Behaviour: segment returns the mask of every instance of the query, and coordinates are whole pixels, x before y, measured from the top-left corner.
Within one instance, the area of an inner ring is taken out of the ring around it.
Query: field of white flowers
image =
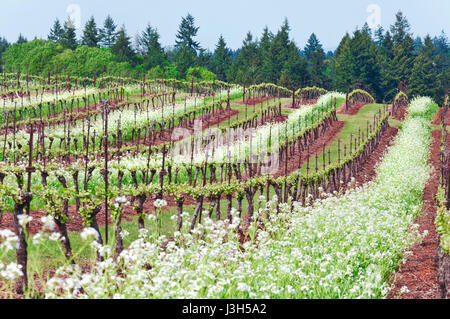
[[[434,103],[429,98],[419,98],[411,101],[408,115],[393,145],[389,149],[378,167],[376,180],[344,194],[324,194],[322,198],[302,208],[298,203],[281,204],[280,214],[276,214],[276,198],[267,201],[263,196],[258,199],[259,217],[250,228],[250,240],[241,245],[236,230],[240,225],[236,210],[231,224],[226,221],[215,222],[207,218],[190,235],[187,231],[189,220],[184,212],[185,224],[181,232],[175,233],[173,242],[142,230],[139,239],[135,241],[115,259],[110,256],[112,248],[99,246],[91,229],[85,231],[84,238],[106,258],[103,262],[96,263],[90,272],[84,274],[79,266],[68,265],[60,268],[44,287],[46,298],[302,298],[382,298],[389,292],[389,275],[395,270],[405,251],[413,242],[426,234],[419,234],[413,222],[421,208],[422,193],[429,175],[430,169],[427,163],[431,139],[430,112]],[[21,273],[14,264],[0,265],[0,276],[10,279]],[[0,234],[0,255],[14,246],[13,234]]]

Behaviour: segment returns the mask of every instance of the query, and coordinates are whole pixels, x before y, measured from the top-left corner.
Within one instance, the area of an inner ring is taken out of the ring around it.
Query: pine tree
[[[48,40],[59,43],[61,41],[63,37],[64,31],[60,23],[59,19],[56,19],[50,32],[48,36]]]
[[[350,48],[351,42],[351,37],[347,34],[343,38],[340,43],[336,51],[335,59],[334,57],[333,62],[333,85],[334,89],[342,92],[346,92],[347,88],[350,83],[352,79],[353,71],[353,60]]]
[[[99,41],[100,41],[100,37],[99,32],[96,25],[95,20],[93,16],[91,16],[91,17],[86,24],[83,33],[82,40],[82,44],[91,47],[98,47]]]
[[[235,63],[231,66],[230,73],[234,81],[240,83],[249,83],[250,81],[259,82],[261,79],[261,75],[260,68],[261,64],[260,57],[258,50],[258,42],[253,40],[253,35],[249,32],[248,32],[241,48],[239,54]]]
[[[387,31],[384,38],[381,46],[378,51],[378,55],[377,59],[380,66],[380,91],[382,92],[381,97],[383,101],[387,101],[392,99],[393,91],[399,84],[394,80],[392,67],[391,67],[394,56],[393,47],[394,45],[393,40],[389,31]]]
[[[227,72],[229,67],[231,63],[231,55],[230,51],[227,47],[225,40],[222,35],[220,35],[214,54],[214,71],[219,79],[223,81],[226,81],[227,77]]]
[[[325,54],[323,50],[322,46],[319,41],[315,34],[313,33],[308,40],[306,45],[304,49],[304,53],[306,58],[308,62],[311,79],[315,84],[319,84],[324,78],[325,63],[324,65],[325,58]]]
[[[269,50],[274,37],[273,33],[269,30],[267,26],[266,26],[263,31],[263,33],[261,39],[259,43],[259,48],[261,61],[264,61]]]
[[[319,45],[319,41],[314,33],[312,33],[308,40],[306,45],[304,49],[304,53],[307,59],[309,60],[311,57],[312,53],[318,50]]]
[[[2,37],[0,39],[0,62],[3,52],[8,48],[10,44],[8,42],[6,38]],[[0,71],[3,72],[3,65],[4,64],[0,63]]]
[[[182,17],[182,20],[180,24],[178,32],[176,36],[177,40],[176,41],[176,48],[180,49],[186,47],[194,52],[196,52],[200,47],[199,43],[193,39],[197,36],[198,29],[200,28],[195,26],[195,21],[194,17],[189,13],[186,17]]]
[[[400,10],[396,15],[396,19],[395,23],[391,26],[391,31],[393,38],[394,42],[398,42],[404,39],[407,35],[412,36],[409,34],[410,28],[410,27],[409,23],[406,18]]]
[[[271,42],[268,50],[263,59],[262,64],[262,72],[264,81],[269,82],[276,83],[281,76],[282,71],[283,67],[286,62],[288,58],[288,50],[290,43],[289,35],[290,27],[287,19],[286,18],[280,29],[275,36]]]
[[[199,53],[195,62],[199,66],[205,68],[214,72],[215,66],[215,62],[214,53],[209,50],[203,48],[199,48]]]
[[[407,20],[403,15],[401,11],[396,14],[396,22],[391,26],[391,30],[393,37],[393,57],[390,64],[391,73],[389,74],[390,80],[395,86],[386,88],[390,91],[393,91],[400,82],[408,83],[411,75],[412,68],[414,64],[415,57],[414,50],[414,40],[409,32],[410,26]]]
[[[341,41],[337,48],[335,52],[335,57],[339,56],[341,53],[345,44],[349,42],[351,38],[348,32],[347,32],[341,40]]]
[[[415,57],[414,52],[414,41],[408,34],[404,38],[399,41],[394,43],[393,50],[393,58],[391,64],[391,68],[393,72],[393,79],[398,83],[402,82],[407,84],[411,75],[412,67],[414,64]]]
[[[116,41],[117,35],[117,31],[116,33],[117,26],[114,21],[111,17],[112,16],[108,15],[104,22],[104,25],[100,32],[101,43],[103,47],[112,47]]]
[[[132,64],[134,63],[134,58],[135,54],[132,48],[131,43],[130,37],[126,34],[125,26],[122,26],[122,27],[117,34],[116,42],[115,42],[111,48],[112,53],[115,55],[118,62],[128,62]]]
[[[382,93],[380,90],[380,67],[377,60],[378,48],[371,38],[369,29],[364,28],[360,31],[356,29],[350,44],[350,50],[352,57],[352,65],[353,71],[352,73],[353,79],[358,81],[374,91],[378,96]]]
[[[279,84],[286,87],[290,89],[297,89],[302,87],[303,83],[309,79],[309,76],[306,59],[301,56],[299,50],[295,44],[291,41],[289,48],[288,58],[284,65],[281,76]]]
[[[439,90],[439,83],[437,65],[434,58],[435,51],[431,37],[427,35],[416,59],[412,71],[409,88],[409,92],[411,96],[429,96],[435,99],[439,98],[438,94]]]
[[[21,44],[26,43],[29,41],[25,38],[27,37],[24,37],[20,32],[18,39],[16,43]]]
[[[413,47],[414,45],[414,54],[418,54],[420,50],[423,45],[422,39],[418,36],[414,39]]]
[[[63,35],[61,41],[64,47],[74,50],[77,46],[78,43],[76,37],[75,27],[71,19],[69,18],[65,21],[64,26],[64,30]]]
[[[157,66],[162,64],[166,60],[164,52],[159,41],[160,36],[156,28],[153,28],[149,23],[145,29],[138,38],[138,45],[142,54],[144,55],[144,66],[147,70]]]
[[[384,39],[384,29],[381,25],[375,30],[374,34],[375,42],[378,47],[381,47],[382,44]]]
[[[446,90],[450,82],[450,45],[447,36],[443,30],[439,37],[434,37],[433,41],[435,56],[434,56],[436,63],[437,70],[439,74],[439,87],[438,98],[434,99],[439,103],[443,103],[443,98],[446,92]]]
[[[361,31],[366,33],[370,35],[368,36],[371,37],[372,31],[368,25],[368,24],[369,23],[365,22],[361,30]]]
[[[181,77],[185,78],[188,68],[196,66],[196,56],[193,50],[186,46],[178,50],[176,62],[177,68],[180,73]]]

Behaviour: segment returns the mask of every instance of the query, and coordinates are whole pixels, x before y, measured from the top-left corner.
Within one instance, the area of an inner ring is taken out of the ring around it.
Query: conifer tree
[[[200,48],[200,44],[196,41],[194,39],[197,35],[199,28],[195,26],[195,21],[194,17],[189,13],[186,17],[182,17],[182,20],[179,26],[178,32],[176,36],[176,48],[180,49],[186,47],[191,50],[196,52]]]
[[[85,26],[85,28],[83,32],[82,40],[82,44],[91,47],[98,47],[99,41],[100,41],[100,37],[99,32],[96,25],[94,17],[92,16],[88,21]]]
[[[122,27],[117,34],[116,42],[115,42],[111,48],[112,51],[114,55],[115,55],[118,62],[130,62],[132,65],[134,62],[134,58],[135,54],[132,48],[131,43],[130,37],[126,34],[125,26],[122,26]]]
[[[101,43],[103,47],[112,47],[116,41],[117,35],[117,31],[116,33],[117,26],[114,21],[111,17],[112,16],[108,15],[104,22],[104,25],[100,32]]]
[[[218,78],[223,81],[226,81],[227,77],[227,72],[229,67],[231,63],[231,53],[227,46],[226,42],[222,35],[220,35],[214,54],[214,70]]]
[[[304,49],[304,53],[309,65],[309,71],[311,78],[315,84],[319,84],[324,78],[323,73],[325,69],[325,63],[324,65],[325,57],[325,53],[318,39],[313,32],[308,40],[306,45]]]
[[[409,94],[412,96],[429,96],[435,99],[438,98],[437,94],[439,90],[439,80],[437,66],[434,57],[435,51],[431,37],[427,35],[416,59],[415,58],[414,66],[412,69],[409,90]]]
[[[263,59],[262,64],[262,72],[264,81],[275,83],[277,82],[281,75],[282,69],[288,58],[288,50],[290,43],[289,35],[290,27],[287,19],[285,19],[280,29],[275,36],[271,42],[268,50]]]
[[[50,32],[48,36],[48,40],[59,43],[62,40],[64,31],[60,23],[59,19],[56,19]]]
[[[71,19],[69,18],[65,21],[64,26],[64,30],[61,41],[64,47],[74,50],[77,46],[78,43],[76,37],[75,27]]]
[[[384,39],[384,28],[380,25],[374,32],[374,36],[376,45],[379,47],[381,47],[382,44]]]
[[[140,50],[144,57],[144,65],[145,69],[150,69],[157,66],[162,64],[166,59],[164,52],[159,41],[160,36],[156,28],[153,28],[149,23],[145,29],[138,38],[138,45]]]
[[[25,38],[27,37],[24,37],[20,32],[18,39],[16,43],[21,44],[26,43],[29,41]]]
[[[253,36],[251,32],[248,32],[241,48],[236,62],[232,66],[230,72],[235,82],[242,83],[249,83],[251,80],[257,82],[261,81],[261,74],[260,69],[261,63],[260,56],[258,50],[258,42],[253,40]]]

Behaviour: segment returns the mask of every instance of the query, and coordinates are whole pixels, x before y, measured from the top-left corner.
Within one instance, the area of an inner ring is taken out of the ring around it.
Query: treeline
[[[221,34],[213,51],[205,50],[196,39],[199,28],[195,24],[195,18],[189,14],[181,19],[174,46],[162,48],[158,30],[150,24],[132,39],[127,33],[125,26],[119,28],[109,15],[100,28],[92,16],[84,27],[81,39],[77,39],[75,28],[69,19],[62,26],[59,20],[55,21],[46,40],[34,40],[29,42],[21,35],[16,43],[9,45],[5,38],[0,38],[0,54],[6,70],[43,74],[53,72],[90,76],[104,72],[141,77],[145,74],[152,78],[166,78],[211,80],[215,79],[244,84],[271,82],[293,89],[309,85],[317,85],[345,92],[351,83],[359,83],[376,95],[378,101],[390,101],[398,85],[407,85],[410,95],[428,95],[438,101],[442,100],[450,78],[450,54],[448,38],[443,31],[439,37],[414,38],[407,20],[399,11],[392,26],[387,31],[380,27],[373,31],[366,25],[350,34],[345,34],[335,52],[325,52],[319,40],[313,32],[302,50],[291,38],[289,22],[285,20],[276,34],[266,27],[259,38],[248,32],[240,48],[234,51],[228,47],[225,39]]]

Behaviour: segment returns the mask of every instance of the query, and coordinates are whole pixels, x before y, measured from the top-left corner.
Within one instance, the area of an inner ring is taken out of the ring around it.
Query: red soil
[[[366,102],[348,102],[348,110],[346,113],[345,101],[344,104],[340,107],[338,108],[337,113],[340,114],[344,114],[353,115],[357,114],[362,107],[368,103]]]
[[[370,181],[375,180],[376,176],[376,170],[377,166],[383,158],[387,149],[392,143],[394,139],[398,132],[398,128],[388,127],[382,136],[380,141],[376,148],[371,154],[368,160],[364,163],[362,167],[358,168],[358,173],[355,177],[355,184],[351,187],[356,187],[364,184]],[[343,189],[348,189],[349,187],[347,184]]]
[[[314,161],[315,154],[322,154],[323,146],[324,142],[327,148],[336,138],[342,130],[344,126],[344,122],[338,121],[334,121],[331,127],[326,130],[325,134],[321,136],[310,145],[309,150],[310,162]],[[306,162],[307,158],[306,150],[300,154],[297,153],[293,155],[288,157],[289,159],[287,166],[287,174],[285,174],[285,161],[280,162],[280,166],[278,170],[274,175],[275,178],[277,178],[284,175],[288,175],[292,172],[299,169],[299,159],[302,166]]]
[[[405,119],[407,111],[408,106],[406,105],[401,105],[396,108],[395,113],[393,117],[397,120],[399,120],[401,121]]]
[[[440,163],[440,144],[441,132],[438,130],[432,133],[433,138],[430,150],[431,152],[429,161],[432,167],[432,171],[425,188],[423,196],[423,205],[421,214],[414,223],[419,224],[419,231],[422,233],[426,230],[428,234],[422,243],[416,243],[409,249],[412,253],[400,267],[398,271],[392,277],[394,287],[389,294],[387,298],[418,299],[435,299],[440,297],[438,278],[438,255],[439,239],[436,231],[434,222],[436,215],[436,205],[434,199],[439,185]],[[408,288],[409,292],[401,294],[400,289],[405,286]]]
[[[443,111],[443,108],[439,108],[438,112],[435,115],[432,121],[432,124],[435,125],[440,125],[441,123]],[[447,111],[445,116],[445,120],[444,121],[446,125],[450,125],[450,111]]]

